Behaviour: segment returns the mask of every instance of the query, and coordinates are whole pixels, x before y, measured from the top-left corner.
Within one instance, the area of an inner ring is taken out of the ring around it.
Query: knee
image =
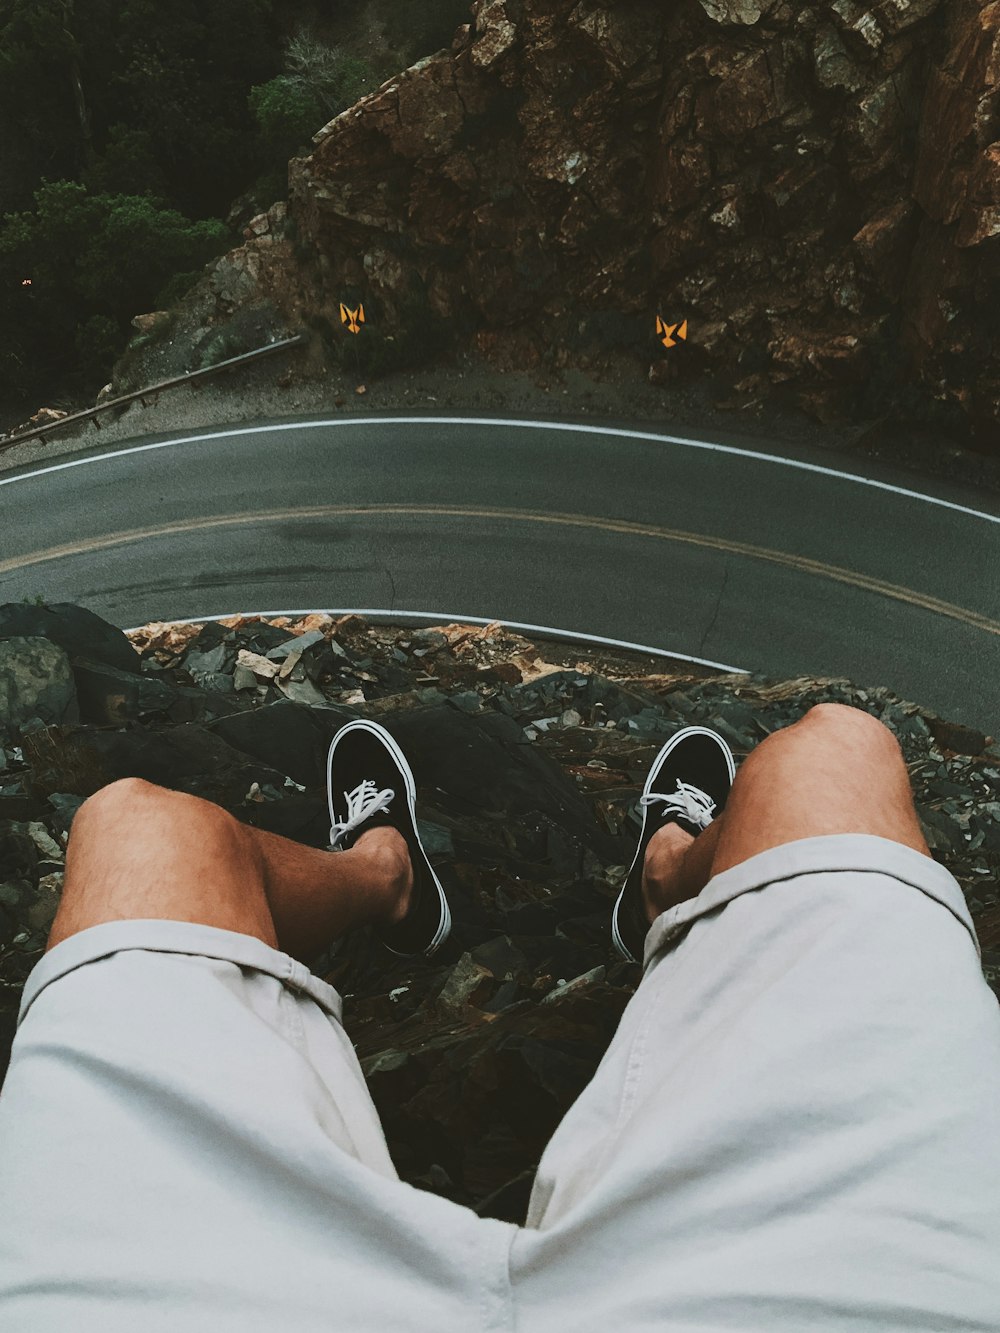
[[[161,794],[167,794],[165,790],[143,779],[131,777],[116,780],[99,789],[83,802],[74,820],[74,824],[81,818],[89,822],[98,819],[116,818],[135,811],[141,806],[147,806]]]
[[[890,729],[878,719],[858,708],[852,706],[834,703],[823,703],[812,706],[796,726],[814,738],[829,737],[833,743],[855,747],[860,746],[884,755],[898,756],[900,752],[898,741]]]
[[[126,777],[109,783],[84,801],[74,820],[74,829],[81,818],[86,824],[101,823],[132,824],[138,829],[149,831],[161,821],[174,821],[179,818],[198,819],[202,824],[207,820],[222,824],[233,818],[224,810],[213,804],[137,777]]]
[[[842,704],[824,703],[811,707],[799,721],[769,735],[747,758],[743,767],[778,761],[794,764],[802,757],[817,758],[820,754],[833,752],[838,758],[848,755],[858,763],[903,765],[902,753],[894,735],[882,722],[859,709]]]
[[[112,781],[85,800],[74,818],[71,836],[76,837],[85,829],[88,836],[100,838],[112,834],[118,840],[142,839],[149,845],[162,846],[193,838],[203,847],[236,855],[245,839],[243,827],[233,815],[213,802],[134,777]]]

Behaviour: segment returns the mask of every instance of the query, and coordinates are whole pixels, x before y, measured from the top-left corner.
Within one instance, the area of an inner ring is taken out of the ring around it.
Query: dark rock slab
[[[39,852],[24,823],[4,819],[0,824],[0,879],[16,879],[36,884],[38,876]]]
[[[17,793],[0,793],[0,821],[7,820],[21,821],[39,818],[43,807],[38,799],[30,795]]]
[[[211,724],[211,730],[232,747],[266,764],[305,786],[325,784],[325,765],[331,737],[344,723],[359,715],[356,710],[334,707],[319,709],[285,700],[256,709],[230,715]]]
[[[73,820],[84,799],[82,796],[61,792],[49,794],[48,802],[51,812],[49,819],[56,832],[68,835],[71,829]]]
[[[987,747],[988,741],[987,735],[968,727],[934,718],[928,720],[929,729],[938,745],[944,749],[957,753],[973,756],[981,755]]]
[[[132,672],[94,661],[79,661],[74,669],[80,721],[100,725],[117,725],[167,711],[178,698],[177,687],[157,676]]]
[[[200,796],[229,808],[240,806],[254,782],[283,788],[284,774],[236,750],[204,727],[191,724],[162,731],[133,730],[125,732],[88,730],[72,727],[53,727],[35,732],[24,739],[24,754],[30,770],[30,790],[46,797],[58,791],[86,797],[111,782],[124,777],[139,777],[162,786]]]
[[[544,813],[595,852],[606,845],[606,834],[597,824],[588,805],[560,767],[526,742],[520,727],[510,718],[494,711],[474,716],[443,705],[381,715],[382,724],[398,739],[412,766],[419,789],[425,789],[433,800],[437,791],[446,799],[441,802],[454,813],[474,814],[482,810],[502,812],[509,818],[529,813]]]
[[[324,848],[328,846],[330,824],[325,794],[288,792],[278,801],[248,802],[234,812],[243,822],[312,847]]]
[[[529,975],[530,966],[527,956],[513,941],[509,936],[499,936],[482,944],[472,951],[470,957],[477,964],[486,968],[497,981],[505,982]]]
[[[74,665],[80,659],[101,663],[137,674],[141,668],[140,658],[122,630],[110,624],[86,608],[66,603],[56,603],[39,606],[25,603],[9,603],[0,606],[0,640],[15,637],[43,637],[62,647]]]
[[[233,695],[202,687],[173,683],[174,697],[167,710],[170,721],[179,724],[194,722],[209,723],[217,718],[233,716],[245,710],[246,705]]]

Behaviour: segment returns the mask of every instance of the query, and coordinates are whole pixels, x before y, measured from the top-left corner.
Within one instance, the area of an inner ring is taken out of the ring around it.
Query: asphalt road
[[[1000,509],[994,497],[884,469],[853,477],[842,459],[804,450],[770,458],[726,446],[595,426],[398,416],[265,426],[86,451],[52,464],[0,476],[0,602],[36,596],[79,602],[119,625],[257,611],[325,608],[479,616],[609,637],[786,679],[801,674],[849,677],[860,685],[884,685],[953,719],[1000,735]]]

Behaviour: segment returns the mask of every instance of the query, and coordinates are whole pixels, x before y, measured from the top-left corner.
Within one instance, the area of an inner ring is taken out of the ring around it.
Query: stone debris
[[[607,970],[605,966],[601,965],[569,981],[561,980],[541,999],[540,1004],[545,1005],[562,999],[569,995],[584,991],[596,984],[604,981]]]
[[[61,893],[67,835],[83,799],[117,777],[137,776],[215,801],[245,822],[322,849],[329,837],[324,763],[331,738],[346,720],[377,716],[411,759],[418,785],[420,834],[450,896],[453,934],[434,959],[397,959],[364,930],[336,944],[312,966],[344,995],[346,1019],[402,1178],[495,1217],[522,1221],[532,1170],[556,1124],[595,1070],[640,974],[611,948],[609,916],[641,827],[637,796],[659,747],[679,726],[698,722],[723,732],[740,761],[766,736],[798,719],[816,702],[838,702],[861,708],[886,722],[903,749],[928,845],[960,882],[982,936],[984,973],[1000,994],[1000,749],[990,736],[948,722],[882,688],[859,688],[844,680],[802,678],[778,683],[612,649],[529,639],[501,625],[375,626],[358,616],[238,617],[189,627],[155,623],[125,635],[77,607],[0,607],[0,688],[22,701],[28,694],[5,685],[14,663],[30,661],[34,704],[6,708],[0,765],[0,1057],[7,1058],[21,987],[42,951]]]
[[[279,674],[280,668],[278,664],[258,654],[253,653],[246,649],[241,649],[238,655],[237,662],[238,666],[251,673],[255,679],[259,677],[271,680]]]

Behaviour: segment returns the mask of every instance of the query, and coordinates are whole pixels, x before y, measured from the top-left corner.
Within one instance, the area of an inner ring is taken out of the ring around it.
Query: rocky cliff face
[[[415,339],[433,323],[502,360],[587,365],[615,347],[635,354],[637,372],[665,380],[713,369],[758,396],[784,384],[817,416],[894,414],[970,431],[981,447],[1000,447],[1000,5],[956,0],[840,0],[811,4],[782,0],[478,0],[451,47],[419,62],[320,130],[312,154],[290,164],[289,238],[263,230],[219,267],[218,292],[242,301],[249,290],[268,293],[291,319],[324,318],[339,330],[339,301],[365,301],[370,327]],[[667,352],[654,334],[658,312],[670,325],[688,319],[688,340]]]

